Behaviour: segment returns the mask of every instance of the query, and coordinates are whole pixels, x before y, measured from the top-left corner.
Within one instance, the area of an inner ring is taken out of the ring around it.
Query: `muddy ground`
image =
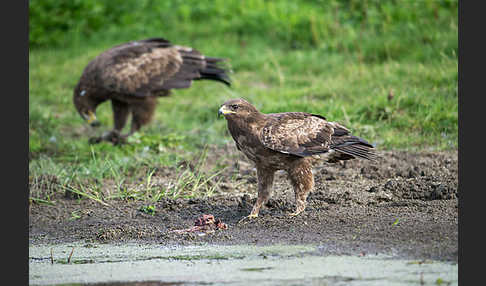
[[[59,195],[54,198],[55,205],[31,203],[29,210],[29,239],[31,244],[78,241],[95,242],[113,242],[136,241],[166,245],[221,244],[319,244],[325,254],[346,254],[359,256],[378,253],[388,254],[398,258],[419,259],[433,259],[458,262],[458,164],[457,151],[431,152],[379,151],[382,158],[379,162],[356,160],[335,164],[322,163],[314,167],[314,172],[316,187],[309,197],[306,212],[296,217],[290,217],[286,214],[294,210],[294,194],[284,172],[277,172],[272,197],[257,219],[237,223],[244,216],[248,215],[256,198],[256,172],[243,155],[239,154],[233,146],[209,151],[207,165],[222,163],[215,158],[224,158],[229,167],[219,176],[217,190],[212,197],[191,199],[164,199],[156,203],[154,215],[139,210],[150,203],[137,200],[108,200],[109,207],[89,199],[75,199]],[[227,229],[206,233],[176,233],[171,230],[190,228],[201,214],[212,214],[228,225]],[[154,182],[166,182],[177,175],[175,168],[162,168],[152,175]]]

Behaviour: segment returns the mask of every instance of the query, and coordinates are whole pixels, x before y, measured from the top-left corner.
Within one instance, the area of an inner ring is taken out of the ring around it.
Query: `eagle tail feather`
[[[356,143],[354,144],[343,146],[337,146],[333,148],[335,151],[356,157],[374,161],[379,157],[373,152],[372,151],[370,147],[363,145],[358,144],[360,143]]]
[[[218,81],[223,83],[227,85],[227,86],[231,86],[231,82],[228,76],[224,74],[216,74],[200,72],[201,76],[200,78],[196,78],[195,80],[207,80],[205,79],[211,80]]]
[[[155,38],[150,38],[142,40],[139,42],[144,42],[148,43],[150,42],[154,42],[166,44],[171,44],[171,42],[170,41],[165,39],[166,38],[158,37],[153,37]]]
[[[223,59],[211,58],[211,59],[215,61],[209,61],[208,63],[208,58],[206,58],[207,66],[201,70],[199,72],[201,77],[196,79],[199,80],[203,80],[205,79],[218,81],[223,83],[227,85],[227,86],[231,86],[231,81],[227,73],[227,70],[217,65],[216,62]]]
[[[350,136],[346,138],[344,142],[335,145],[330,148],[340,153],[369,160],[375,161],[378,157],[373,151],[373,146],[365,140],[356,136]]]
[[[206,62],[209,63],[215,63],[223,61],[227,61],[225,60],[227,59],[221,58],[205,57]]]

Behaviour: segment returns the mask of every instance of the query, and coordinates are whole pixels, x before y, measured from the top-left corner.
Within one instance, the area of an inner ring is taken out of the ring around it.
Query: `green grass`
[[[178,163],[206,156],[205,147],[222,145],[232,141],[226,129],[226,120],[217,118],[218,106],[229,98],[245,97],[263,112],[305,111],[324,115],[328,120],[342,122],[356,134],[375,144],[377,149],[432,150],[458,149],[458,57],[457,1],[412,1],[407,3],[390,1],[382,5],[375,1],[328,1],[325,5],[318,1],[227,1],[208,6],[199,1],[171,2],[172,13],[156,10],[164,17],[162,22],[153,21],[158,14],[147,9],[148,1],[122,21],[123,27],[109,26],[102,30],[89,33],[75,27],[60,34],[55,44],[33,45],[29,52],[29,167],[31,196],[38,202],[49,201],[51,195],[69,190],[81,196],[105,203],[112,199],[135,199],[155,201],[164,197],[211,195],[222,167],[205,171],[180,168],[170,190],[151,185],[150,180],[155,169],[164,166],[176,167]],[[160,99],[154,122],[130,139],[132,144],[120,147],[104,143],[89,146],[88,138],[112,127],[113,122],[110,103],[103,103],[96,112],[103,125],[99,131],[90,129],[77,114],[72,103],[72,91],[86,64],[100,52],[123,41],[152,36],[163,36],[176,43],[195,47],[207,55],[228,58],[233,70],[233,85],[230,89],[216,82],[198,81],[189,89],[173,91],[172,96]],[[54,175],[57,179],[55,186],[46,188],[39,178],[44,175]],[[144,187],[132,188],[125,187],[140,179],[146,183]],[[114,182],[116,193],[107,193],[107,182]],[[394,95],[391,101],[387,99],[390,92]]]

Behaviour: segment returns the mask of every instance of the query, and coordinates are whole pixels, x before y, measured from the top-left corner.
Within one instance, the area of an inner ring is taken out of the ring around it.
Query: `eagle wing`
[[[286,112],[288,113],[269,114],[269,120],[261,131],[260,137],[262,144],[266,147],[279,152],[291,154],[303,157],[328,151],[331,143],[331,136],[333,133],[333,126],[322,116],[299,112]]]
[[[173,88],[187,88],[191,86],[193,80],[208,78],[222,81],[229,84],[229,80],[223,68],[219,67],[215,64],[223,59],[207,58],[198,51],[192,48],[174,45],[162,38],[155,38],[122,44],[111,49],[100,55],[97,59],[97,68],[102,85],[107,89],[117,93],[139,96],[149,96],[156,92],[169,90]]]
[[[262,130],[260,136],[261,141],[264,146],[278,152],[290,154],[302,157],[323,153],[333,150],[337,151],[345,157],[350,158],[359,157],[367,159],[371,159],[374,155],[371,151],[373,146],[361,138],[351,135],[349,130],[345,127],[335,122],[329,122],[322,116],[313,114],[297,112],[291,112],[287,113],[270,114],[270,119]]]

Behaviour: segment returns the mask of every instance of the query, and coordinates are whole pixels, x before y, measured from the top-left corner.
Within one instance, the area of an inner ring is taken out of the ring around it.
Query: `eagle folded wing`
[[[178,72],[183,62],[178,50],[172,46],[168,46],[148,45],[142,43],[138,45],[134,44],[128,44],[118,47],[115,54],[110,60],[101,74],[101,80],[106,88],[115,92],[138,96],[147,96],[152,95],[151,92],[165,89],[164,84]]]
[[[223,59],[206,57],[196,50],[191,48],[179,46],[175,46],[179,55],[182,60],[182,64],[178,67],[178,71],[166,80],[163,85],[163,89],[182,88],[187,88],[191,86],[193,80],[210,79],[222,82],[230,86],[230,80],[225,69],[217,65],[218,62],[223,61]]]
[[[230,80],[225,69],[217,64],[224,59],[206,57],[193,48],[175,45],[164,39],[150,39],[141,41],[132,42],[120,45],[100,55],[97,62],[100,72],[99,80],[105,88],[114,92],[123,94],[143,97],[153,95],[158,92],[190,87],[193,80],[208,79],[219,81],[230,86]]]
[[[332,124],[327,121],[324,117],[307,113],[295,112],[287,112],[289,113],[269,114],[270,120],[261,131],[260,138],[264,146],[278,152],[291,154],[301,157],[328,152],[331,142],[331,136],[334,132]]]

